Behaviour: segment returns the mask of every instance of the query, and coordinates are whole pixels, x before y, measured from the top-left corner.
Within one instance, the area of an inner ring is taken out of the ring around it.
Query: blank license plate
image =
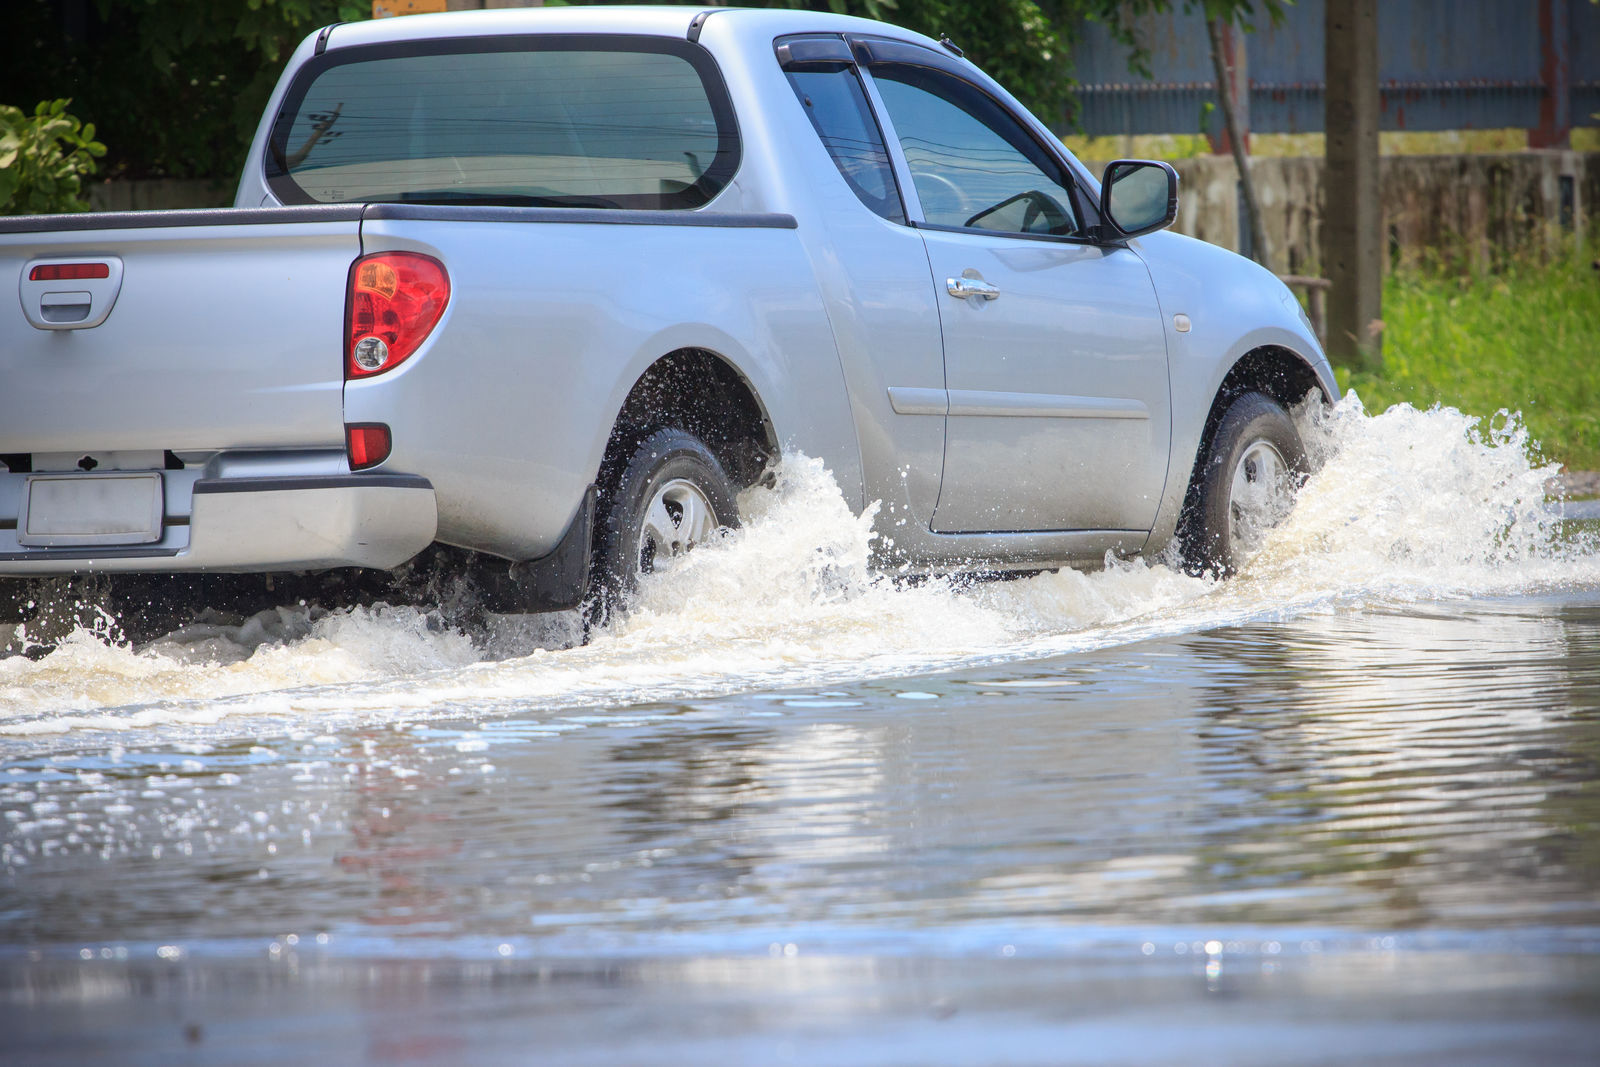
[[[156,472],[97,475],[32,476],[28,479],[24,517],[18,539],[22,545],[47,547],[149,544],[160,540],[163,514],[162,475]]]

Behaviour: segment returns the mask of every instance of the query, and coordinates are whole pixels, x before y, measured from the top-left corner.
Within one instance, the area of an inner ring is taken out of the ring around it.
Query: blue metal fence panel
[[[1411,0],[1379,4],[1379,61],[1383,129],[1432,130],[1537,126],[1543,91],[1538,3],[1531,0]]]
[[[1379,7],[1379,61],[1384,130],[1430,130],[1537,127],[1546,91],[1538,0],[1388,0]],[[1215,101],[1207,35],[1201,16],[1177,14],[1144,18],[1138,32],[1150,53],[1151,81],[1128,72],[1126,51],[1098,24],[1091,24],[1073,55],[1080,105],[1078,122],[1088,134],[1211,132],[1221,120],[1205,106]],[[1277,27],[1262,17],[1246,41],[1251,88],[1250,125],[1255,132],[1314,132],[1323,129],[1324,0],[1298,0]],[[1572,124],[1597,126],[1600,107],[1600,9],[1586,0],[1554,0],[1568,5]]]
[[[1580,1],[1570,5],[1570,75],[1572,84],[1571,119],[1574,126],[1587,126],[1600,125],[1600,5]]]
[[[1216,101],[1204,19],[1197,15],[1174,14],[1164,17],[1151,17],[1140,20],[1137,34],[1148,53],[1154,81],[1145,81],[1129,71],[1126,51],[1099,22],[1089,24],[1086,36],[1073,53],[1074,75],[1078,80],[1079,121],[1087,133],[1193,133],[1203,131],[1204,107]]]

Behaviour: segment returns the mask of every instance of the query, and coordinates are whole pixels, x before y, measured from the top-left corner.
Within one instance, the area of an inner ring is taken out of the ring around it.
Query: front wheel
[[[1211,572],[1223,577],[1232,573],[1260,549],[1269,531],[1281,523],[1292,507],[1294,495],[1309,469],[1303,443],[1284,406],[1257,391],[1235,397],[1225,412],[1197,474],[1178,529],[1184,566],[1192,573]]]
[[[607,492],[602,495],[594,559],[595,587],[589,616],[600,622],[636,590],[641,576],[666,569],[687,552],[714,537],[719,529],[739,525],[734,489],[720,462],[701,439],[679,429],[662,429],[644,438],[636,447]]]

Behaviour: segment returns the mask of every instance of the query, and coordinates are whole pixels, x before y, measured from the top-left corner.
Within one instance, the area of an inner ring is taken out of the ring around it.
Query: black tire
[[[601,623],[625,604],[636,590],[639,576],[654,569],[658,555],[689,550],[707,532],[739,525],[734,486],[714,453],[698,437],[679,429],[662,429],[644,438],[600,494],[590,596],[586,614],[590,623]],[[666,512],[682,524],[677,530],[685,539],[674,546],[660,545],[649,509],[659,496]],[[691,515],[682,508],[687,502],[692,510],[696,495],[711,511],[710,525],[695,537],[687,528]]]
[[[1194,475],[1178,530],[1180,551],[1186,571],[1229,576],[1253,553],[1261,534],[1281,522],[1309,468],[1303,443],[1284,406],[1262,393],[1252,392],[1237,396],[1227,408]],[[1249,499],[1235,500],[1236,474],[1240,475]]]

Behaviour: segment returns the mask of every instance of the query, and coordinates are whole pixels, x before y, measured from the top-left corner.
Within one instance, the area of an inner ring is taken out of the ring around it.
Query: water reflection
[[[1524,608],[1481,606],[1462,612],[1418,611],[1386,616],[1381,625],[1355,617],[1191,639],[1196,655],[1215,666],[1200,703],[1206,723],[1200,732],[1208,780],[1237,794],[1239,821],[1217,811],[1196,871],[1196,892],[1174,902],[1209,917],[1254,921],[1305,920],[1327,905],[1338,906],[1343,921],[1391,926],[1593,921],[1600,912],[1584,895],[1597,873],[1572,870],[1571,853],[1584,837],[1572,833],[1574,809],[1594,810],[1593,712],[1599,657],[1574,649],[1570,632],[1595,629],[1589,612],[1530,613]]]
[[[1098,937],[1211,963],[1205,943],[1298,944],[1325,931],[1541,931],[1558,939],[1600,926],[1600,604],[1571,598],[1318,617],[1165,639],[1114,649],[920,679],[614,711],[517,711],[450,722],[440,719],[206,747],[44,754],[13,762],[0,777],[0,929],[14,946],[255,943],[292,934],[366,945],[437,943],[470,953],[598,953],[816,951],[849,946],[999,954],[1061,952]]]
[[[764,886],[781,885],[806,865],[872,863],[891,846],[886,834],[882,731],[835,723],[811,723],[789,733],[766,727],[724,728],[651,736],[614,747],[608,756],[614,765],[603,790],[621,822],[618,832],[636,846],[653,849],[653,863],[668,860],[679,878],[693,879],[697,896],[759,894]],[[860,707],[859,701],[798,701],[805,706]]]

